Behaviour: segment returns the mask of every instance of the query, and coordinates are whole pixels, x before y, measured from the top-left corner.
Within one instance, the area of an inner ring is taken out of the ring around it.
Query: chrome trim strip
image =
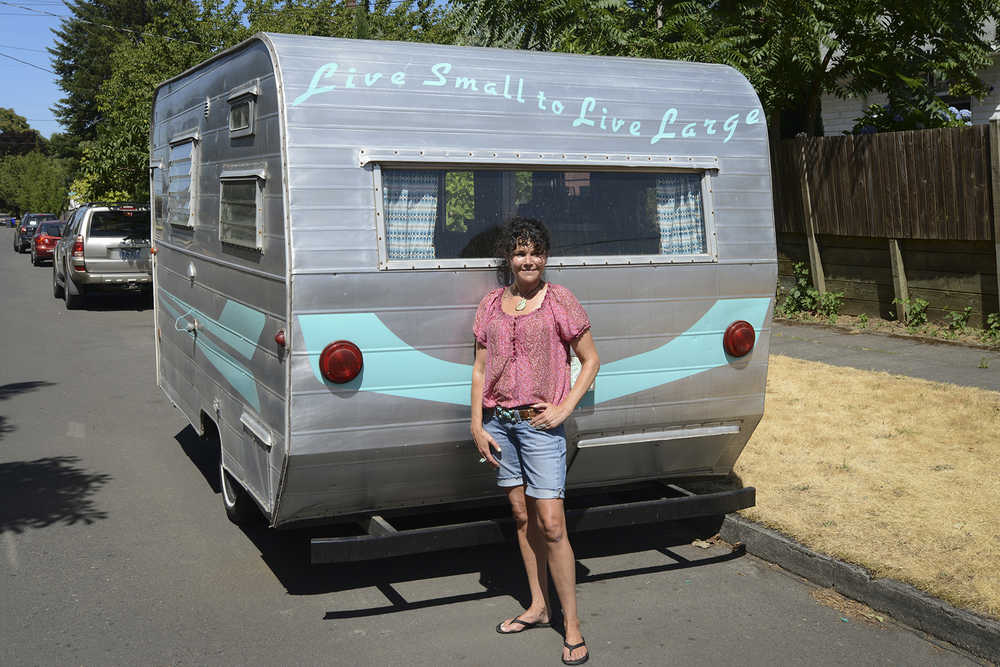
[[[738,422],[711,426],[695,425],[660,431],[654,431],[584,439],[579,440],[577,446],[581,449],[612,445],[639,444],[681,439],[735,434],[740,432],[741,424]]]
[[[154,244],[158,247],[162,246],[167,248],[189,256],[198,258],[207,262],[278,282],[285,283],[285,277],[259,270],[243,266],[236,263],[216,258],[202,253],[196,252],[162,240],[157,240]]]
[[[527,150],[521,151],[483,151],[431,150],[412,148],[376,148],[359,148],[358,159],[361,166],[374,162],[413,163],[443,163],[448,164],[461,163],[578,166],[592,167],[598,165],[613,167],[692,169],[720,170],[719,158],[715,156],[696,156],[652,154],[556,153],[547,153]]]

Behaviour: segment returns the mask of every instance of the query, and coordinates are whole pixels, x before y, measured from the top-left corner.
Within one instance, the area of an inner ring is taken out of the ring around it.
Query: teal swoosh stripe
[[[208,360],[233,388],[258,411],[260,410],[260,401],[255,379],[252,373],[233,357],[225,352],[217,345],[202,335],[195,336],[194,332],[187,331],[178,325],[178,321],[191,316],[197,317],[200,325],[204,326],[213,333],[220,327],[198,310],[194,309],[161,288],[161,293],[169,299],[159,301],[174,319],[174,328],[192,338]],[[172,299],[180,309],[169,303]]]
[[[204,326],[213,335],[248,360],[253,357],[267,318],[260,312],[231,300],[226,302],[218,322],[165,290],[159,290],[176,303],[180,309],[198,318],[199,324]]]
[[[331,387],[339,386],[325,380],[319,370],[319,355],[326,345],[337,340],[349,340],[361,347],[364,357],[364,369],[357,379],[338,387],[348,390],[369,391],[391,395],[467,406],[470,402],[472,366],[438,359],[412,348],[397,336],[373,313],[315,314],[297,316],[310,364],[317,381]],[[747,320],[759,334],[771,303],[771,298],[719,299],[688,331],[653,350],[602,365],[594,387],[593,402],[600,403],[676,381],[729,363],[722,345],[723,332],[734,320]]]

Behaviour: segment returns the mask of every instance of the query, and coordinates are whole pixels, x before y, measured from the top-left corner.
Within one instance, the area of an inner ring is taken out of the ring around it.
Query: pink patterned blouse
[[[583,307],[567,288],[549,282],[540,308],[523,315],[511,315],[503,312],[501,305],[504,288],[492,289],[481,302],[477,311],[473,330],[476,340],[487,348],[487,356],[483,392],[483,407],[488,408],[499,406],[509,408],[543,402],[560,404],[570,392],[569,343],[590,329],[590,321]]]

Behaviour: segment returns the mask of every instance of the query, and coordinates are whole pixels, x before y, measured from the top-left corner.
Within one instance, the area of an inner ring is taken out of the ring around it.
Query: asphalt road
[[[519,610],[526,593],[515,550],[507,545],[347,566],[307,566],[306,539],[322,530],[275,533],[264,528],[241,529],[228,522],[221,506],[213,456],[154,384],[151,304],[133,298],[96,300],[87,310],[69,311],[51,296],[51,269],[31,267],[26,256],[13,254],[9,229],[0,230],[0,277],[2,281],[0,385],[0,665],[317,665],[558,665],[561,637],[552,629],[503,638],[493,631],[498,620]],[[575,537],[583,627],[596,665],[725,665],[961,665],[978,663],[953,648],[891,622],[871,625],[813,601],[810,585],[752,556],[730,557],[724,547],[702,550],[689,545],[694,528],[660,526]]]

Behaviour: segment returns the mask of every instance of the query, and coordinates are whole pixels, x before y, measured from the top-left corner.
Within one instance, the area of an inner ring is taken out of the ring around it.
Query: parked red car
[[[56,242],[61,238],[63,225],[62,221],[56,221],[52,222],[43,222],[39,223],[36,231],[31,240],[30,251],[30,255],[31,263],[35,266],[39,266],[43,260],[49,260],[53,259],[53,252]]]

